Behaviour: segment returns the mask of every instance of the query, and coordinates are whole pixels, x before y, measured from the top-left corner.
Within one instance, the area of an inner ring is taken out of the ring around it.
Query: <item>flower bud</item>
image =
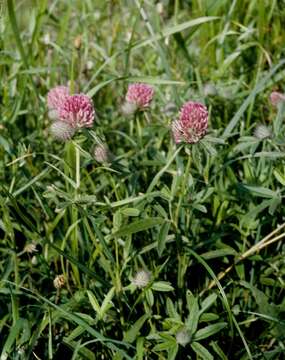
[[[268,138],[270,138],[272,136],[272,132],[271,132],[270,128],[262,124],[258,124],[254,130],[254,135],[257,139],[262,140]]]
[[[283,102],[285,102],[285,94],[279,93],[281,92],[273,91],[270,95],[269,99],[270,99],[271,104],[274,106],[279,106],[277,105]]]
[[[207,96],[216,96],[218,93],[217,88],[211,83],[207,83],[204,87],[204,95]]]
[[[60,141],[66,141],[71,139],[75,132],[75,129],[67,123],[63,121],[56,121],[51,125],[50,130],[50,132],[54,138],[55,138]]]
[[[122,105],[121,110],[123,114],[123,115],[127,116],[131,116],[132,115],[136,112],[138,108],[136,104],[135,103],[131,103],[127,101]]]
[[[99,144],[95,146],[94,151],[94,157],[97,162],[102,163],[106,163],[110,161],[111,155],[109,150],[107,146],[108,145],[103,144]]]
[[[74,46],[76,49],[80,49],[82,42],[82,37],[83,36],[79,35],[75,37],[74,42]]]
[[[31,262],[33,266],[36,266],[38,263],[37,257],[35,256],[34,255],[31,259]]]

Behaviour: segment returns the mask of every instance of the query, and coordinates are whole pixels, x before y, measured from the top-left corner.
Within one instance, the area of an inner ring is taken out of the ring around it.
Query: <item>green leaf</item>
[[[52,164],[48,162],[45,162],[45,164],[46,164],[55,170],[70,184],[71,184],[71,186],[75,189],[77,188],[77,184],[63,172],[58,168]]]
[[[204,346],[197,342],[193,342],[191,345],[191,347],[196,354],[203,360],[214,360],[214,358],[211,354]]]
[[[151,289],[147,289],[145,293],[146,299],[150,307],[152,307],[154,304],[154,298],[153,293]]]
[[[222,323],[218,323],[216,324],[210,325],[197,331],[194,336],[194,340],[200,340],[205,339],[213,335],[221,330],[227,326],[227,323],[223,322]]]
[[[190,296],[189,294],[188,306],[189,314],[187,319],[185,323],[185,325],[188,331],[189,331],[189,335],[192,337],[196,331],[198,326],[199,316],[199,311],[198,298],[191,294]]]
[[[274,175],[277,181],[279,181],[280,184],[284,186],[285,186],[285,175],[282,173],[277,169],[276,168],[273,172]]]
[[[161,256],[165,248],[168,234],[170,227],[171,224],[168,222],[167,222],[163,224],[158,235],[158,239],[157,248],[159,256]]]
[[[113,305],[112,306],[111,301],[114,295],[115,289],[115,287],[112,287],[107,294],[104,299],[100,309],[100,315],[101,319],[103,318],[105,314]]]
[[[94,352],[93,352],[86,347],[82,346],[81,341],[76,342],[74,341],[69,341],[69,342],[64,339],[64,341],[63,342],[73,349],[74,349],[73,356],[71,360],[75,360],[82,357],[85,359],[92,360],[96,360],[96,358]],[[80,357],[77,355],[81,355]]]
[[[174,360],[176,359],[177,351],[178,353],[178,348],[179,348],[177,343],[176,343],[174,344],[173,344],[172,348],[168,350],[168,355],[167,360]]]
[[[163,281],[157,281],[159,282],[154,282],[151,287],[152,290],[157,291],[165,292],[169,291],[173,291],[174,289],[169,282]]]
[[[207,323],[213,321],[217,321],[219,319],[219,315],[212,313],[202,313],[199,319],[200,324],[201,322],[205,322]]]
[[[275,67],[271,68],[271,69],[266,76],[261,77],[261,80],[256,84],[255,88],[251,91],[249,95],[240,107],[239,109],[229,123],[224,131],[223,136],[224,137],[229,137],[232,133],[233,130],[244,113],[248,107],[253,101],[255,97],[258,93],[262,91],[269,85],[269,81],[270,79],[277,71],[280,68],[285,64],[285,60],[283,58]]]
[[[144,350],[144,338],[142,337],[138,337],[136,344],[136,358],[137,356],[136,360],[143,360],[145,351]]]
[[[241,284],[250,290],[252,293],[258,306],[259,312],[265,315],[274,317],[278,315],[278,309],[276,305],[272,304],[269,303],[269,297],[256,287],[247,282],[241,280]]]
[[[144,40],[133,46],[133,49],[137,49],[144,46],[151,44],[151,43],[159,40],[179,32],[183,31],[192,27],[200,25],[207,22],[213,21],[218,19],[218,17],[210,16],[208,17],[202,17],[192,20],[173,26],[167,28],[163,30],[160,34],[156,35],[153,36],[146,40]]]
[[[145,314],[139,318],[129,329],[125,334],[123,340],[127,342],[132,343],[135,341],[139,334],[139,332],[141,328],[145,322],[149,317],[149,315],[147,314]]]
[[[175,308],[173,303],[171,299],[167,297],[166,304],[167,313],[169,317],[174,319],[181,320],[179,315]]]
[[[267,198],[276,198],[278,195],[278,193],[269,189],[268,188],[255,186],[243,185],[243,187],[250,191],[253,195],[260,197]]]
[[[89,290],[87,290],[87,294],[91,305],[96,313],[100,316],[100,306],[94,294]]]
[[[2,350],[0,358],[6,359],[9,357],[5,355],[9,355],[12,349],[13,345],[16,341],[16,339],[19,335],[22,328],[23,327],[24,319],[21,318],[17,320],[11,328],[9,332],[9,334],[3,347]]]
[[[223,351],[217,343],[213,341],[211,341],[210,345],[215,352],[219,357],[220,359],[224,360],[228,360],[227,356],[225,355]]]
[[[125,208],[127,209],[122,209],[121,212],[123,215],[128,216],[134,217],[139,216],[140,212],[140,210],[136,208]]]
[[[214,250],[201,254],[201,258],[202,257],[207,260],[230,255],[237,255],[237,252],[233,249],[229,247],[221,249],[215,250]]]
[[[214,292],[213,294],[211,294],[204,300],[203,301],[201,305],[201,309],[200,312],[201,314],[207,310],[210,306],[212,306],[213,302],[214,304],[217,298],[217,296]]]
[[[158,218],[151,218],[139,220],[125,226],[121,227],[118,231],[114,233],[114,237],[120,237],[124,236],[143,231],[147,230],[160,224],[165,222],[165,220],[157,217]]]
[[[155,347],[154,345],[153,351],[161,351],[168,350],[172,349],[172,347],[177,345],[176,341],[173,337],[172,340],[165,341],[161,343],[156,345]]]

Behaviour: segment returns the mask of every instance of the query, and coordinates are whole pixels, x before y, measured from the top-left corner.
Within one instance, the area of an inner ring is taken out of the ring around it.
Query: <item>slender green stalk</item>
[[[76,146],[76,145],[72,140],[66,143],[65,153],[66,159],[66,163],[64,171],[67,179],[72,178],[75,185],[71,187],[70,182],[66,181],[66,190],[76,203],[78,196],[78,192],[80,185],[80,150]],[[68,212],[66,213],[65,220],[70,226],[70,219],[72,225],[72,230],[70,233],[70,243],[72,254],[76,259],[79,255],[78,232],[78,210],[76,205],[72,205],[69,214],[70,218],[68,216]],[[78,269],[75,265],[72,264],[72,268],[75,280],[78,285],[80,284],[80,277]]]
[[[180,151],[181,149],[181,147],[178,147],[174,152],[167,162],[167,163],[156,175],[153,179],[149,186],[147,190],[147,193],[150,193],[156,185],[161,176],[166,172],[169,167],[170,166],[172,162]]]
[[[18,48],[23,63],[26,69],[29,69],[29,59],[26,54],[24,48],[20,35],[20,33],[17,22],[15,12],[13,0],[7,0],[7,3],[9,18],[13,32],[15,39],[17,48]],[[31,74],[30,77],[31,83],[34,91],[32,95],[36,98],[36,102],[37,100],[37,90]]]
[[[191,157],[189,154],[188,158],[187,163],[185,170],[185,172],[183,178],[183,182],[181,186],[181,189],[177,206],[176,211],[175,222],[177,228],[179,219],[180,210],[183,199],[184,199],[188,189],[187,183],[189,178],[189,174],[191,163]]]

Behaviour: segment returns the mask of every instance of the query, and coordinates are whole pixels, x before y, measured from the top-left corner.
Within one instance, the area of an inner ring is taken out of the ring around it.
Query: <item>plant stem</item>
[[[279,227],[265,237],[259,242],[253,246],[245,252],[238,258],[236,259],[234,263],[229,266],[226,270],[218,275],[217,278],[219,281],[225,277],[236,265],[248,257],[252,255],[256,252],[262,249],[275,242],[280,240],[285,237],[285,233],[283,233],[273,238],[270,238],[278,232],[285,227],[285,223]],[[213,281],[209,284],[209,286],[201,293],[204,293],[204,291],[209,290],[215,286],[217,282]]]

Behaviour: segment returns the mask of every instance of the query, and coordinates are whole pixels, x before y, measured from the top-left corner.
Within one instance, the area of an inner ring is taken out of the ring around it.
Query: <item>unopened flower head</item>
[[[208,125],[208,113],[207,109],[203,104],[196,102],[189,101],[183,105],[180,111],[180,115],[178,120],[173,121],[171,127],[174,140],[176,143],[185,142],[192,144],[198,142],[206,133]]]
[[[37,257],[36,256],[32,256],[31,261],[32,265],[36,266],[38,263]]]
[[[164,13],[164,7],[162,2],[158,2],[156,5],[156,10],[158,14],[162,16]]]
[[[59,275],[57,275],[54,280],[53,283],[55,288],[58,289],[62,288],[65,284],[65,278],[63,274]]]
[[[94,67],[94,62],[92,60],[88,60],[86,63],[86,70],[92,70]]]
[[[270,101],[273,106],[279,106],[277,105],[283,102],[285,102],[285,94],[279,93],[281,92],[273,91],[270,95]]]
[[[131,103],[126,101],[126,102],[123,103],[121,110],[123,114],[123,115],[128,116],[133,115],[137,110],[137,105],[135,103]]]
[[[45,45],[49,45],[51,41],[50,33],[46,33],[43,37],[43,39],[42,40]]]
[[[165,106],[162,110],[166,116],[170,116],[177,111],[177,108],[175,103],[171,102],[170,102],[165,105]]]
[[[206,83],[208,84],[205,84],[204,89],[204,95],[207,96],[216,96],[218,93],[217,89],[214,84],[210,83]]]
[[[53,88],[48,92],[47,97],[47,103],[49,110],[58,110],[63,104],[70,94],[69,88],[66,86],[58,86]]]
[[[87,128],[92,127],[95,115],[95,112],[92,101],[87,95],[83,94],[76,94],[66,98],[66,99],[62,105],[59,110],[59,114],[60,120],[65,122],[76,129],[80,128],[87,127]]]
[[[97,162],[102,163],[107,163],[109,160],[110,162],[111,155],[109,150],[107,146],[108,145],[102,144],[97,144],[94,149],[94,157]]]
[[[75,128],[68,123],[67,123],[63,121],[56,121],[54,122],[53,122],[50,128],[50,132],[54,138],[55,138],[60,141],[64,141],[63,142],[71,139],[75,132]]]
[[[142,110],[148,107],[150,104],[153,98],[154,93],[154,89],[150,86],[146,84],[140,83],[136,83],[129,85],[128,90],[126,96],[126,101],[129,103],[135,104],[137,108],[138,109]]]
[[[147,271],[143,270],[139,270],[135,275],[133,279],[132,280],[132,284],[140,288],[146,287],[149,283],[151,279],[151,273]]]
[[[82,37],[83,36],[79,35],[75,37],[74,41],[74,45],[76,49],[80,49],[82,42]]]
[[[176,334],[176,342],[184,347],[185,346],[190,342],[191,338],[186,328],[181,328]]]
[[[265,125],[261,124],[258,124],[254,130],[254,136],[258,139],[262,140],[268,138],[270,138],[272,135],[271,129]]]

